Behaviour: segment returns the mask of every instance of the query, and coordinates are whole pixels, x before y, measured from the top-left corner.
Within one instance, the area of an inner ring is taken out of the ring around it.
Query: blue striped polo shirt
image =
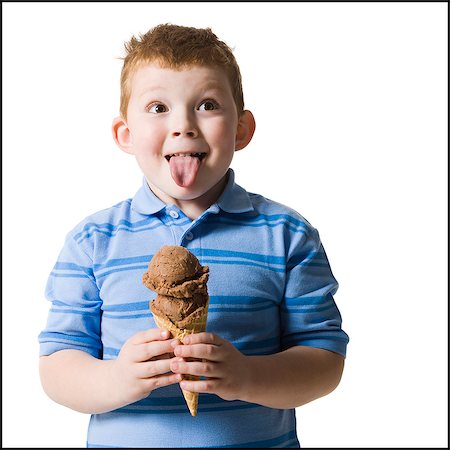
[[[248,192],[234,182],[234,171],[229,169],[227,185],[219,199],[197,219],[191,220],[174,205],[164,203],[152,193],[145,181],[134,197],[87,217],[69,233],[46,285],[46,297],[51,303],[46,328],[39,334],[40,354],[45,356],[62,349],[79,349],[104,360],[116,358],[124,342],[137,332],[155,327],[148,303],[157,295],[143,285],[142,278],[154,253],[163,245],[182,245],[194,253],[202,264],[210,267],[208,286],[210,301],[207,329],[228,340],[245,355],[268,355],[299,345],[326,349],[345,356],[348,337],[341,327],[341,316],[333,297],[338,287],[317,231],[296,211],[262,196]],[[215,395],[200,393],[198,415],[192,418],[187,408],[179,384],[156,389],[146,398],[113,411],[91,416],[87,439],[87,447],[300,447],[296,430],[295,409],[275,409],[241,401],[226,401]]]

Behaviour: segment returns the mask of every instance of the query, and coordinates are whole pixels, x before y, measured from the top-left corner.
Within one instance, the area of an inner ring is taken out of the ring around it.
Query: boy
[[[115,142],[124,151],[135,156],[144,176],[142,187],[133,198],[86,218],[68,234],[64,247],[49,278],[46,294],[52,304],[46,328],[40,335],[41,350],[40,371],[44,390],[54,401],[81,412],[92,414],[88,432],[87,447],[299,447],[296,431],[295,408],[333,391],[340,382],[348,337],[341,327],[341,318],[332,296],[338,288],[316,230],[294,210],[246,191],[235,183],[230,165],[235,151],[245,148],[254,134],[255,122],[252,113],[244,108],[240,71],[230,49],[209,30],[162,24],[125,45],[127,52],[122,70],[120,117],[114,119],[112,129]],[[163,245],[184,245],[211,269],[208,287],[210,298],[207,332],[190,336],[182,344],[156,328],[148,307],[152,294],[141,282],[152,255]],[[191,418],[179,388],[200,393],[198,416]],[[200,381],[182,380],[182,374],[200,375]]]

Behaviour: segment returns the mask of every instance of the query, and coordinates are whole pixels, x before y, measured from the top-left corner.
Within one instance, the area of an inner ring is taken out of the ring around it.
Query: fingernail
[[[175,348],[178,344],[179,346],[180,341],[178,339],[174,339],[170,344],[172,348]]]
[[[161,337],[164,338],[168,338],[169,336],[169,332],[166,330],[162,330],[161,333]]]
[[[189,344],[190,339],[187,335],[183,340],[184,345],[185,344]]]
[[[179,364],[176,362],[172,362],[171,367],[172,370],[177,370],[179,368]]]

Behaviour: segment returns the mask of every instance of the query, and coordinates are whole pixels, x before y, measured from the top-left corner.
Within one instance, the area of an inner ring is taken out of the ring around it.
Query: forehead
[[[230,84],[224,70],[217,67],[201,66],[195,65],[178,68],[171,68],[162,66],[158,63],[153,62],[138,66],[131,79],[131,90],[133,96],[139,96],[150,90],[160,90],[183,86],[188,86],[191,90],[198,89],[204,90],[213,89],[231,92]]]

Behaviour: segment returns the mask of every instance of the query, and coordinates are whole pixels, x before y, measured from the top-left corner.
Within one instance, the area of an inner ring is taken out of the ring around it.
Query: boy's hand
[[[170,333],[166,330],[161,330],[156,328],[137,333],[128,339],[122,347],[119,354],[112,367],[113,372],[112,377],[116,386],[117,391],[121,403],[126,404],[132,403],[148,396],[154,389],[179,382],[183,378],[178,374],[170,373],[170,358],[173,354],[172,340],[168,340]]]
[[[195,375],[207,378],[196,381],[183,380],[180,385],[183,390],[215,394],[226,400],[241,399],[249,384],[250,374],[249,358],[239,351],[229,342],[212,333],[205,332],[191,335],[184,338],[183,345],[177,345],[180,341],[174,340],[172,344],[176,358],[170,360],[170,368],[174,373]],[[201,361],[187,361],[186,358],[197,358]]]

